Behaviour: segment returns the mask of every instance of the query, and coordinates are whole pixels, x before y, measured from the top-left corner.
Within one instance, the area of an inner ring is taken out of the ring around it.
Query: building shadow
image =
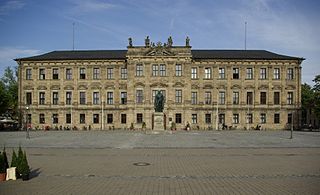
[[[29,179],[32,179],[38,177],[40,174],[41,173],[40,168],[36,168],[38,169],[32,169],[30,172]]]

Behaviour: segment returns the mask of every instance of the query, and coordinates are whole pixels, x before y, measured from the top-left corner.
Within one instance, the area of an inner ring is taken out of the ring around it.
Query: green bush
[[[6,167],[4,157],[2,153],[0,153],[0,173],[6,173]]]
[[[17,167],[18,165],[18,161],[17,156],[15,150],[13,150],[12,154],[11,167]]]
[[[2,154],[4,159],[5,165],[5,167],[6,169],[10,167],[9,166],[8,159],[6,153],[5,148],[4,146]]]
[[[26,154],[26,153],[24,150],[22,161],[20,165],[21,166],[20,169],[21,172],[19,173],[23,176],[29,175],[30,171],[30,170],[27,159]]]

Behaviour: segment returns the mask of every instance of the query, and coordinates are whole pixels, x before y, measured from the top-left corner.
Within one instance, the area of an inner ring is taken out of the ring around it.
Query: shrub
[[[6,167],[4,157],[2,153],[0,153],[0,173],[6,173]]]
[[[21,177],[28,176],[30,172],[30,170],[27,159],[26,154],[26,153],[24,150],[22,161],[20,167],[21,165],[20,170],[21,168],[20,172],[21,170],[20,174],[23,176]]]
[[[6,169],[10,167],[9,166],[8,159],[6,154],[5,147],[3,149],[3,153],[2,153],[4,160],[5,163],[5,167]]]
[[[13,150],[12,154],[11,167],[17,167],[18,165],[18,160],[15,150]]]

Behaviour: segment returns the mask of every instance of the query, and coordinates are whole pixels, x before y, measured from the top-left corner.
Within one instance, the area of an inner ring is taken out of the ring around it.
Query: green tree
[[[314,93],[314,108],[313,106],[316,115],[319,120],[320,116],[320,75],[317,75],[313,81],[314,82],[315,82],[313,89]]]
[[[16,115],[18,106],[18,90],[17,73],[17,69],[16,67],[13,69],[9,67],[8,66],[5,70],[0,82],[0,105],[1,109],[0,110],[1,114],[5,113],[9,111],[11,114]]]

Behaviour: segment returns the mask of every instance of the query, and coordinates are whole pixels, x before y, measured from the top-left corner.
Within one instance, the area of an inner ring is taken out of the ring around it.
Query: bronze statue
[[[171,35],[168,39],[168,44],[167,42],[168,47],[171,47],[173,45],[173,41]]]
[[[156,112],[163,112],[165,99],[164,95],[159,91],[158,92],[155,97],[154,104],[155,113]]]
[[[145,40],[145,45],[146,47],[150,47],[150,40],[148,35]]]
[[[186,38],[186,47],[190,47],[190,40],[188,36]]]
[[[128,40],[129,42],[129,47],[132,47],[133,46],[132,42],[132,38],[130,36]]]

